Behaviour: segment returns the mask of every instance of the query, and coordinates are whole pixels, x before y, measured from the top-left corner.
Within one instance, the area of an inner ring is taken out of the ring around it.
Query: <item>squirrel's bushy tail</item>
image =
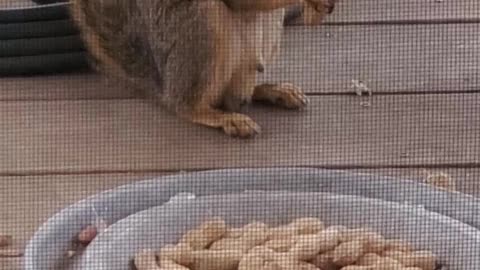
[[[147,71],[149,55],[147,53],[144,33],[142,27],[142,23],[135,0],[73,0],[71,7],[72,16],[76,23],[82,33],[82,37],[92,57],[94,66],[98,69],[118,76],[127,77],[142,77]]]

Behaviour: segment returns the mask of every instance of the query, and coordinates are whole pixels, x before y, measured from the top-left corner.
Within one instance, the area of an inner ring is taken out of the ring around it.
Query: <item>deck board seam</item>
[[[470,163],[448,163],[404,165],[398,164],[383,164],[379,165],[371,164],[346,164],[339,165],[337,164],[315,165],[301,166],[303,165],[287,166],[290,168],[311,168],[333,170],[347,170],[370,169],[480,169],[480,162],[472,162]],[[43,171],[45,172],[38,171],[36,172],[28,171],[20,173],[16,172],[0,172],[0,177],[15,177],[38,176],[61,176],[84,175],[96,175],[119,174],[146,174],[159,173],[163,174],[189,172],[196,172],[214,170],[218,170],[221,168],[189,168],[191,169],[171,170],[147,170],[149,169],[141,170],[97,170],[75,171],[60,170],[56,171]],[[228,167],[227,169],[241,169],[246,167]],[[261,168],[277,168],[277,166],[269,166]]]

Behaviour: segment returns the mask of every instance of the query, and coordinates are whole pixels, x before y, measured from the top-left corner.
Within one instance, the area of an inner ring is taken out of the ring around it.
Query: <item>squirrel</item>
[[[331,12],[335,0],[73,0],[70,11],[91,56],[93,65],[99,71],[151,96],[168,110],[180,118],[193,123],[213,128],[222,129],[228,135],[245,138],[254,136],[260,132],[260,126],[246,115],[239,112],[242,106],[254,101],[263,101],[287,108],[296,109],[303,107],[307,104],[307,98],[299,88],[287,83],[256,85],[256,78],[259,72],[263,72],[266,64],[272,61],[279,49],[286,8],[301,4],[317,13],[321,17]]]

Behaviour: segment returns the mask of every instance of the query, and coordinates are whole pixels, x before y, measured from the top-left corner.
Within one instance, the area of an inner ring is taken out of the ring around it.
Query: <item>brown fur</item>
[[[265,65],[273,59],[279,47],[285,8],[303,0],[73,0],[72,13],[98,69],[154,96],[167,108],[182,118],[198,124],[223,129],[228,135],[248,137],[259,132],[259,126],[246,115],[235,113],[245,103],[249,103],[251,99],[267,101],[291,108],[297,108],[305,105],[305,97],[301,91],[290,85],[281,84],[277,85],[255,86],[257,71],[263,71]],[[308,0],[310,5],[322,7],[328,5],[330,0]]]

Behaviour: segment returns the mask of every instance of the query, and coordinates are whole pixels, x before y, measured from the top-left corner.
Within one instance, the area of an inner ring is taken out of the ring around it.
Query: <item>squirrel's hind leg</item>
[[[170,52],[164,73],[164,89],[161,97],[166,105],[181,118],[193,123],[222,130],[230,136],[243,137],[251,137],[260,131],[259,126],[248,116],[241,114],[223,111],[220,109],[226,90],[230,84],[235,70],[238,70],[240,63],[238,56],[233,52],[237,51],[235,40],[235,22],[230,10],[223,2],[216,0],[197,1],[198,12],[203,16],[199,16],[193,29],[183,29],[181,39]],[[251,85],[251,92],[253,93],[254,85]]]

